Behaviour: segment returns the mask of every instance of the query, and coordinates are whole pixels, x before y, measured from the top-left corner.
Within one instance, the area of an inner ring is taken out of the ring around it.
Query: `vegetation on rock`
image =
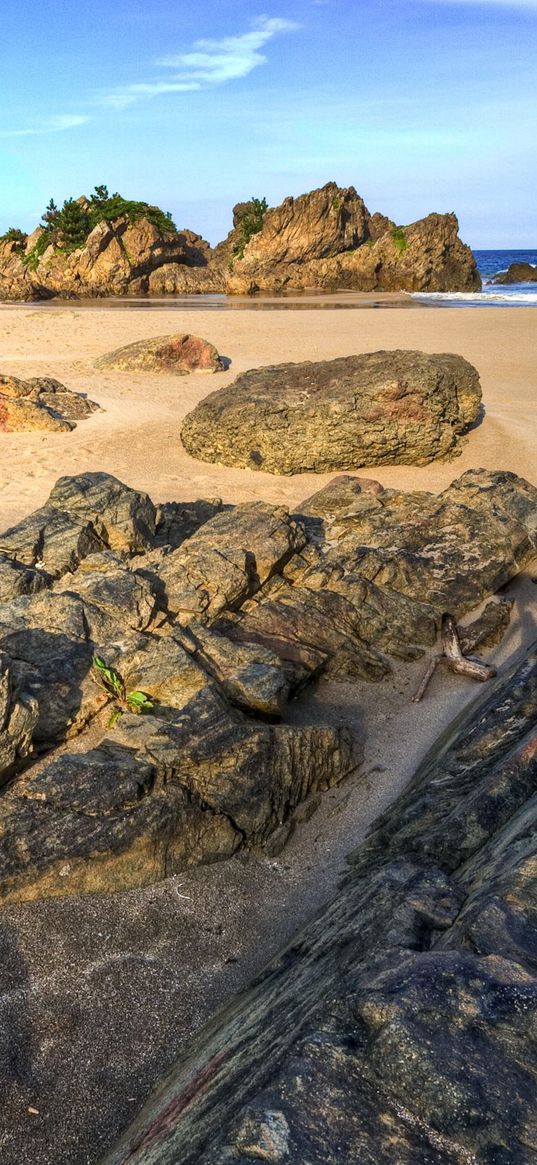
[[[143,201],[128,200],[117,192],[111,195],[105,185],[98,185],[88,200],[83,195],[80,199],[66,198],[60,210],[52,198],[42,216],[41,226],[42,232],[34,246],[24,259],[30,270],[35,270],[41,257],[51,244],[58,251],[69,253],[83,246],[93,229],[102,222],[125,218],[132,224],[145,217],[163,236],[174,234],[177,229],[170,213]]]
[[[240,234],[240,238],[234,249],[234,253],[239,259],[243,258],[245,249],[251,238],[262,230],[265,214],[268,208],[268,204],[265,196],[261,199],[253,197],[250,201],[250,208],[241,219],[239,228]]]

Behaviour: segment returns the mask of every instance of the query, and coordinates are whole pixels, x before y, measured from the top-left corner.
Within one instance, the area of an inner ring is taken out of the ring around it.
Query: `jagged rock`
[[[40,565],[57,577],[74,570],[87,555],[107,547],[122,552],[132,553],[146,549],[153,544],[156,518],[156,509],[147,495],[132,489],[107,473],[88,473],[58,479],[45,505],[0,536],[0,553],[19,562],[32,566]]]
[[[226,255],[235,243],[235,253],[229,260],[226,275],[226,291],[233,294],[315,288],[369,291],[471,291],[480,289],[481,281],[472,252],[458,237],[457,216],[432,214],[408,226],[400,227],[381,214],[371,215],[353,187],[342,189],[332,182],[297,199],[286,199],[281,206],[266,212],[261,230],[251,238],[240,256],[236,251],[241,228],[235,228],[228,240]]]
[[[188,230],[161,235],[156,227],[144,217],[133,223],[123,217],[110,222],[103,221],[94,228],[83,247],[69,253],[49,247],[35,264],[28,265],[27,259],[41,233],[39,229],[27,238],[24,250],[12,242],[0,242],[0,294],[3,299],[22,299],[45,298],[56,295],[66,297],[147,294],[150,290],[150,281],[162,269],[174,268],[179,272],[204,272],[212,256],[210,245],[198,235]],[[163,293],[153,286],[153,294]]]
[[[192,618],[214,618],[224,609],[232,609],[241,605],[247,597],[253,594],[305,544],[305,534],[299,522],[289,519],[288,510],[255,501],[217,515],[206,523],[174,552],[165,556],[158,571],[158,577],[165,590],[168,609],[178,616],[180,622],[187,622]]]
[[[404,463],[422,464],[457,451],[459,437],[479,415],[481,396],[478,373],[463,357],[447,354],[435,355],[403,350],[365,354],[326,361],[276,365],[243,373],[233,383],[205,398],[184,420],[180,436],[188,452],[200,459],[282,474]]]
[[[215,347],[207,341],[193,335],[179,334],[171,336],[163,336],[133,343],[100,357],[96,362],[96,367],[103,370],[158,373],[185,375],[194,372],[219,372],[224,366]]]
[[[99,408],[97,404],[84,396],[71,391],[59,382],[51,378],[35,378],[25,381],[12,376],[0,375],[0,432],[33,431],[37,430],[60,431],[68,431],[76,427],[75,421],[86,417]]]
[[[184,1165],[252,1165],[259,1160],[290,1165],[351,1165],[360,1160],[391,1165],[450,1165],[464,1161],[485,1165],[497,1160],[516,1165],[531,1165],[537,1153],[534,1100],[537,1059],[533,1029],[537,1006],[536,916],[536,797],[537,653],[533,651],[498,680],[439,741],[419,769],[408,792],[396,801],[368,842],[353,855],[349,874],[335,898],[301,931],[246,992],[181,1049],[180,1060],[102,1165],[180,1162]]]
[[[491,282],[497,284],[504,285],[522,282],[537,282],[537,267],[525,262],[513,262],[506,271],[501,272],[494,276]]]

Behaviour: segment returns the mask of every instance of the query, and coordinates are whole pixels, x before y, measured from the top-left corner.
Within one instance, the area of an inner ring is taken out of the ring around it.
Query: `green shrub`
[[[10,227],[4,234],[0,235],[0,242],[6,242],[15,244],[15,251],[23,251],[27,240],[28,235],[18,228]]]
[[[146,693],[140,690],[127,691],[124,680],[119,671],[111,665],[107,665],[101,657],[94,656],[92,662],[92,677],[94,681],[114,702],[110,724],[113,725],[125,712],[129,712],[140,715],[152,713],[154,707],[153,703]]]
[[[249,203],[250,208],[245,214],[241,220],[239,226],[240,238],[233,248],[233,252],[239,259],[243,258],[245,249],[251,238],[262,230],[265,214],[268,208],[267,200],[264,196],[262,199],[256,198],[252,198]]]
[[[407,242],[405,230],[404,226],[395,226],[392,230],[391,234],[397,251],[400,255],[407,249]]]
[[[69,253],[83,246],[92,230],[103,221],[111,221],[125,216],[131,224],[145,217],[164,236],[174,234],[177,229],[169,212],[164,212],[160,208],[141,201],[126,200],[117,192],[111,195],[105,185],[95,186],[94,192],[89,199],[76,200],[72,198],[66,199],[60,210],[52,198],[42,216],[41,225],[43,232],[36,244],[25,258],[25,262],[31,270],[35,270],[45,250],[51,245],[60,252]]]

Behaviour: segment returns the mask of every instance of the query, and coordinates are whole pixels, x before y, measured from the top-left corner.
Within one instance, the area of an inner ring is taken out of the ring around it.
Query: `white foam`
[[[430,301],[445,301],[466,303],[478,306],[485,306],[489,304],[524,305],[530,306],[537,304],[537,292],[489,293],[491,294],[481,292],[465,293],[452,292],[450,293],[416,292],[411,294],[412,298]]]

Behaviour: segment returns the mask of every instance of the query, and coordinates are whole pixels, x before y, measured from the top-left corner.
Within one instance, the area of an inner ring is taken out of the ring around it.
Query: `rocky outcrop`
[[[128,216],[97,224],[82,247],[70,252],[50,246],[40,255],[34,250],[43,232],[40,227],[24,240],[7,238],[0,242],[0,299],[31,300],[53,296],[78,297],[129,295],[173,295],[227,292],[233,294],[313,288],[397,291],[401,290],[458,291],[479,290],[481,283],[471,251],[459,240],[456,216],[433,214],[407,227],[399,227],[381,213],[371,214],[353,187],[341,188],[331,181],[323,187],[266,210],[260,231],[250,236],[243,223],[252,210],[252,202],[235,206],[232,232],[213,250],[201,237],[187,230],[162,234],[146,217],[130,223]]]
[[[423,464],[458,452],[459,437],[479,415],[481,396],[478,372],[459,355],[433,355],[410,351],[392,351],[344,357],[329,361],[279,365],[246,371],[231,384],[203,399],[183,421],[181,436],[186,450],[197,458],[240,467],[283,474],[405,463]]]
[[[69,253],[49,246],[37,260],[32,259],[33,249],[41,233],[39,229],[28,237],[23,250],[18,243],[0,242],[0,299],[32,300],[54,296],[73,297],[162,294],[167,290],[206,290],[199,282],[199,276],[206,272],[211,258],[211,247],[199,236],[189,230],[161,235],[153,224],[143,217],[134,223],[123,217],[112,222],[102,221],[93,230],[83,246]],[[183,287],[166,287],[170,269],[177,270],[177,284],[182,280]],[[192,289],[188,283],[192,271]],[[210,276],[214,286],[216,277]],[[222,281],[217,279],[220,290]]]
[[[534,791],[537,772],[537,654],[535,650],[504,674],[443,736],[417,771],[408,791],[393,805],[368,842],[351,857],[348,876],[333,901],[319,913],[238,1000],[181,1050],[181,1060],[107,1159],[105,1165],[163,1165],[174,1160],[186,1165],[252,1165],[260,1160],[291,1165],[345,1165],[366,1160],[381,1165],[488,1165],[493,1161],[530,1165],[536,1158],[535,1099],[536,1051],[532,1028],[537,1010],[536,912],[537,804]]]
[[[45,506],[0,537],[0,587],[4,599],[0,620],[0,783],[10,781],[0,797],[0,899],[7,901],[143,886],[191,865],[229,856],[239,848],[265,846],[274,852],[285,843],[299,805],[314,792],[341,780],[361,759],[361,738],[323,724],[300,727],[286,723],[286,701],[317,675],[378,681],[390,672],[390,658],[413,659],[434,643],[443,610],[464,615],[522,569],[537,549],[537,490],[512,474],[471,471],[438,496],[383,490],[379,483],[353,478],[338,479],[304,504],[301,516],[258,501],[223,510],[219,501],[155,509],[149,498],[104,473],[60,479]],[[469,651],[505,626],[509,610],[495,602],[465,633]],[[95,681],[94,656],[115,670],[115,692]],[[147,715],[137,714],[128,693],[141,696]]]
[[[261,231],[251,238],[240,255],[230,256],[225,289],[232,294],[322,288],[326,290],[347,289],[362,291],[471,291],[480,289],[481,283],[472,252],[458,237],[458,222],[455,215],[431,215],[408,226],[398,227],[382,214],[371,215],[353,188],[341,189],[333,182],[297,199],[286,199],[282,206],[266,213]]]
[[[213,372],[221,371],[224,365],[215,347],[200,337],[188,334],[179,334],[168,336],[162,336],[129,344],[104,355],[97,360],[95,366],[101,370],[157,373],[184,375],[194,372]]]
[[[36,378],[24,381],[12,376],[0,375],[0,433],[39,431],[68,431],[74,429],[78,420],[86,418],[100,407],[84,395],[73,392],[56,380],[49,378]]]
[[[494,276],[492,283],[503,285],[512,284],[522,282],[537,282],[537,267],[525,262],[513,262],[506,271],[501,272]]]

